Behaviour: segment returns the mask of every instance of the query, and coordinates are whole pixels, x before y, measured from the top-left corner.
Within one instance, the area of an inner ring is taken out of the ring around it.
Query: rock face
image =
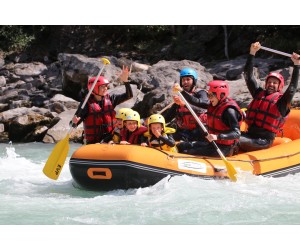
[[[40,141],[54,143],[64,138],[69,130],[69,123],[75,113],[81,99],[79,93],[82,88],[86,88],[87,79],[91,76],[96,76],[103,65],[102,61],[96,58],[89,58],[82,55],[61,53],[58,57],[58,61],[47,65],[39,62],[23,63],[11,63],[5,64],[4,60],[0,61],[0,142],[12,141],[17,142],[25,142]],[[162,109],[172,102],[172,87],[175,82],[179,82],[179,73],[182,68],[189,67],[195,69],[199,76],[197,84],[199,88],[206,88],[207,83],[214,79],[222,79],[228,81],[230,88],[230,97],[234,98],[242,108],[247,106],[251,100],[251,98],[243,77],[243,68],[247,59],[243,58],[217,63],[212,66],[203,66],[198,62],[186,60],[176,61],[166,61],[162,60],[152,65],[141,64],[124,58],[106,57],[112,63],[104,67],[103,74],[110,82],[110,94],[123,94],[125,87],[117,81],[124,64],[132,69],[129,79],[132,86],[134,97],[130,100],[117,106],[116,109],[123,107],[129,107],[139,112],[143,118]],[[263,83],[265,77],[270,70],[276,70],[282,73],[287,83],[290,81],[292,69],[290,60],[261,59],[257,58],[255,62],[256,66],[255,75]],[[82,132],[82,124],[72,131],[71,140],[80,141]],[[294,96],[294,106],[299,106],[299,92]]]

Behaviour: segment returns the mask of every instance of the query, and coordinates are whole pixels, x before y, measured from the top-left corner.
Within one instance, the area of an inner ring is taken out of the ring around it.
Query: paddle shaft
[[[262,46],[260,48],[266,51],[272,52],[278,54],[288,57],[290,57],[293,55],[291,54],[290,54],[283,52],[273,49]]]
[[[171,107],[174,103],[175,102],[172,102],[169,104],[157,113],[157,114],[161,114],[162,113]]]
[[[186,106],[189,110],[198,123],[204,132],[206,136],[207,134],[208,136],[208,132],[206,128],[201,121],[189,104],[180,92],[178,92],[179,97],[180,95],[181,100],[183,100]],[[223,160],[227,160],[226,159],[224,155],[215,142],[216,141],[213,141],[211,142],[217,151],[220,156]]]
[[[104,62],[104,64],[100,70],[94,82],[87,95],[82,105],[81,104],[81,109],[82,111],[85,106],[92,92],[93,91],[96,84],[98,80],[98,79],[100,76],[106,64]]]
[[[291,58],[292,56],[292,54],[287,53],[283,52],[273,49],[262,46],[260,48],[266,51],[272,52],[277,54],[285,56]],[[299,60],[300,58],[300,57],[298,58]]]
[[[64,165],[65,160],[66,160],[69,149],[69,138],[75,126],[74,125],[72,121],[72,125],[64,139],[57,143],[53,150],[52,151],[43,169],[43,173],[48,177],[56,181],[59,176]],[[85,99],[84,103],[81,107],[81,112],[84,107],[85,106],[87,101],[97,82],[99,77],[104,69],[105,65],[111,63],[107,60],[109,59],[102,58],[104,64],[97,76],[88,94]]]
[[[216,141],[213,141],[211,142],[222,159],[225,164],[227,170],[228,176],[232,182],[237,180],[236,175],[236,171],[232,164],[228,162],[226,158],[215,142]],[[178,94],[180,97],[184,102],[186,106],[189,110],[200,126],[203,130],[206,135],[208,135],[208,131],[199,118],[195,113],[189,104],[180,92],[178,90]]]

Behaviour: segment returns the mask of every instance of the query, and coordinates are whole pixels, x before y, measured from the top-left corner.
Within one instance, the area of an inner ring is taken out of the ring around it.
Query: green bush
[[[0,26],[0,46],[2,50],[6,52],[11,51],[21,51],[28,47],[30,44],[35,38],[35,36],[31,34],[29,34],[25,31],[24,26],[8,25],[4,26]]]

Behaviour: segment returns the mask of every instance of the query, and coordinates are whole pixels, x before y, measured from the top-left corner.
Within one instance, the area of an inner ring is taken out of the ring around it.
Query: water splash
[[[5,154],[4,158],[9,159],[15,159],[21,155],[18,155],[15,151],[15,149],[12,142],[13,141],[9,141],[9,145],[10,146],[6,147],[6,156]]]

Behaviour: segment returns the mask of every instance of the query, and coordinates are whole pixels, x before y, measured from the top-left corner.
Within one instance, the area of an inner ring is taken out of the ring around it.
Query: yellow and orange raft
[[[125,189],[151,186],[168,176],[186,175],[208,179],[215,178],[223,179],[228,178],[225,165],[223,160],[218,158],[202,157],[157,150],[157,149],[135,145],[126,145],[92,144],[81,147],[74,152],[70,160],[70,171],[73,178],[77,184],[85,189],[103,191],[118,189]],[[300,172],[300,110],[293,109],[289,115],[283,129],[283,134],[278,136],[275,140],[272,147],[268,149],[244,153],[239,154],[231,157],[227,157],[227,161],[235,167],[237,171],[248,171],[256,175],[261,175],[271,177],[279,177]]]

